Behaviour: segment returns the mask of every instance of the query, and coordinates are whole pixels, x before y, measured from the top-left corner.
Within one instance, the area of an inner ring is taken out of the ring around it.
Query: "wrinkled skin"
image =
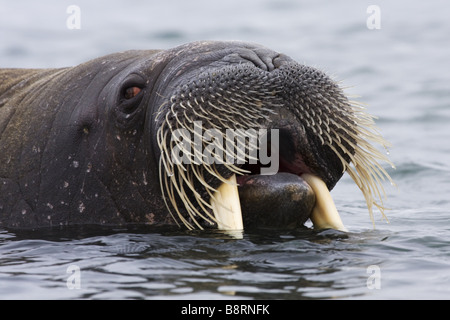
[[[55,69],[0,69],[0,226],[15,228],[32,228],[76,224],[126,225],[131,223],[160,224],[175,224],[162,198],[158,169],[160,153],[156,137],[160,123],[154,120],[157,113],[174,92],[196,80],[201,74],[244,67],[254,73],[256,77],[275,79],[285,65],[294,63],[291,58],[260,46],[237,42],[198,42],[163,51],[131,51],[104,56],[74,67]],[[287,78],[284,92],[275,94],[280,103],[269,121],[260,123],[261,127],[280,129],[281,171],[286,173],[270,177],[254,176],[249,180],[241,180],[243,190],[251,190],[244,182],[249,181],[260,186],[242,195],[244,219],[256,225],[292,225],[307,219],[314,197],[298,176],[307,171],[320,176],[331,190],[342,175],[342,165],[334,153],[320,144],[319,139],[294,117],[291,109],[280,106],[290,99],[290,87],[286,84],[296,82]],[[276,203],[285,203],[284,207],[268,211],[265,219],[258,217],[257,203],[266,208],[277,207]],[[217,186],[220,181],[209,181],[210,185]],[[222,170],[224,178],[232,174]]]

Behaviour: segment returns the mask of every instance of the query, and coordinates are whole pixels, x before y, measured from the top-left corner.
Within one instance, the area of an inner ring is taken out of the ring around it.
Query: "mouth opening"
[[[279,138],[274,145],[272,142],[272,136],[270,132],[268,132],[267,142],[264,144],[268,154],[268,158],[273,159],[277,158],[278,168],[273,174],[280,173],[289,173],[300,177],[301,175],[306,173],[311,174],[316,174],[315,171],[308,166],[305,161],[305,157],[300,153],[295,151],[295,146],[292,134],[287,129],[276,129],[279,133]],[[270,165],[265,165],[258,159],[257,163],[252,164],[252,163],[247,162],[240,168],[249,173],[244,175],[236,176],[238,183],[243,183],[247,176],[256,175],[260,175],[262,171],[261,168],[266,168]],[[272,151],[272,146],[276,147]]]
[[[330,228],[346,231],[335,206],[328,189],[322,179],[315,174],[305,162],[303,157],[300,153],[296,154],[292,137],[287,130],[281,130],[277,151],[268,147],[268,151],[272,157],[277,156],[279,164],[278,170],[271,175],[261,175],[262,170],[265,166],[259,161],[253,164],[249,163],[244,164],[241,169],[245,170],[246,174],[232,176],[229,183],[225,182],[218,189],[215,195],[221,202],[217,205],[216,199],[212,199],[214,214],[220,230],[232,230],[251,226],[268,227],[283,227],[303,225],[310,218],[315,228],[321,229]]]

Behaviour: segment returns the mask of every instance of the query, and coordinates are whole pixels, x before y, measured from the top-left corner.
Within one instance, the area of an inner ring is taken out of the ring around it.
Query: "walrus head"
[[[315,227],[344,229],[329,192],[346,171],[364,193],[371,217],[374,204],[383,211],[383,180],[390,177],[377,161],[390,161],[373,144],[387,145],[375,127],[373,119],[358,103],[349,101],[338,84],[319,70],[299,64],[287,56],[257,45],[239,42],[195,42],[167,50],[133,50],[100,57],[74,67],[54,69],[0,69],[0,225],[21,228],[89,223],[115,225],[138,224],[179,224],[191,228],[243,229],[254,226],[295,227],[310,219]]]
[[[255,220],[267,219],[269,225],[276,225],[278,220],[285,222],[285,217],[277,216],[289,214],[288,223],[296,222],[302,224],[310,217],[316,227],[344,229],[328,192],[347,171],[363,193],[372,219],[372,206],[377,206],[383,212],[381,179],[391,179],[377,160],[390,161],[371,143],[387,144],[375,128],[373,118],[357,103],[349,101],[338,84],[321,71],[298,63],[286,56],[257,45],[238,42],[199,42],[173,49],[172,56],[154,87],[156,97],[151,103],[157,107],[153,125],[153,136],[158,147],[155,155],[159,165],[159,178],[163,198],[174,219],[191,229],[217,225],[224,229],[242,228],[242,221],[253,221],[249,216],[255,214],[250,208],[257,202],[262,208],[273,208],[270,203],[275,197],[279,203],[295,203],[287,209],[271,209]],[[267,159],[261,157],[270,154],[277,166],[267,166]],[[132,97],[142,88],[131,86],[127,93]],[[254,188],[243,196],[247,187]]]

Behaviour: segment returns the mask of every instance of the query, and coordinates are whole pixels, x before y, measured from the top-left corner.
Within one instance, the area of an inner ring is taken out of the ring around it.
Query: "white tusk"
[[[238,190],[237,187],[236,176],[232,175],[227,181],[227,183],[223,183],[217,190],[214,195],[215,201],[212,197],[210,201],[213,208],[214,215],[218,224],[218,229],[223,230],[243,230],[243,222]]]
[[[319,177],[309,174],[304,174],[300,176],[310,185],[314,192],[316,197],[316,203],[311,214],[310,219],[316,229],[325,229],[329,228],[336,229],[342,231],[347,231],[340,217],[336,207],[329,191],[326,185]]]

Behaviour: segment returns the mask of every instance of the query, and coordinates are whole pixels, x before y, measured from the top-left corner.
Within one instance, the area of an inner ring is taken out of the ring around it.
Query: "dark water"
[[[146,48],[167,48],[186,42],[204,39],[253,41],[285,53],[299,61],[323,69],[348,87],[347,92],[366,104],[369,112],[377,115],[380,131],[393,144],[388,153],[397,169],[386,167],[398,186],[386,184],[389,225],[375,213],[375,229],[370,221],[363,197],[349,177],[345,176],[331,193],[349,232],[298,230],[269,230],[247,231],[240,240],[218,232],[191,232],[169,229],[150,230],[145,228],[108,230],[89,227],[29,232],[0,231],[0,299],[138,298],[149,299],[317,299],[450,299],[450,105],[450,5],[445,1],[377,1],[381,14],[381,29],[367,29],[369,1],[293,1],[52,1],[14,2],[0,0],[0,67],[50,67],[72,65],[109,52]],[[66,8],[73,3],[81,8],[81,30],[68,30]]]

